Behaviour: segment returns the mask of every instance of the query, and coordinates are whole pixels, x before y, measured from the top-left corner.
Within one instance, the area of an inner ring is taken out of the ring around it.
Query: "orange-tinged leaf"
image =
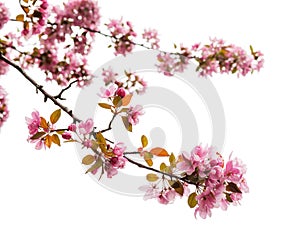
[[[130,102],[132,98],[133,94],[130,94],[126,95],[126,96],[122,98],[122,106],[126,106],[129,105]]]
[[[29,138],[32,140],[36,140],[40,138],[46,134],[45,132],[37,132],[36,134]]]
[[[188,205],[191,207],[189,208],[193,208],[197,205],[197,201],[196,198],[197,194],[194,192],[190,194],[188,198]]]
[[[105,109],[111,109],[112,106],[106,103],[98,103],[99,106]]]
[[[24,20],[24,15],[22,14],[20,14],[16,16],[16,21],[18,21],[23,22]]]
[[[175,182],[171,184],[171,186],[174,190],[175,189],[176,192],[182,196],[184,192],[184,190],[183,186],[179,181],[175,181]]]
[[[150,150],[150,152],[151,154],[162,157],[167,156],[169,156],[168,152],[164,149],[159,147],[157,147]]]
[[[45,138],[45,144],[49,149],[51,147],[52,143],[52,139],[50,135],[47,135]]]
[[[147,174],[146,179],[150,182],[154,182],[158,180],[159,178],[156,174],[150,173],[151,174]]]
[[[51,114],[50,119],[51,123],[54,124],[58,121],[61,115],[61,109],[59,109],[55,111]]]
[[[153,162],[152,159],[145,159],[145,160],[149,167],[150,165],[150,167],[153,166]]]
[[[60,140],[57,134],[53,134],[51,137],[52,142],[58,145],[58,146],[62,145],[60,143]]]
[[[141,142],[144,149],[148,144],[148,140],[146,136],[144,135],[142,135],[141,140]]]
[[[40,125],[43,129],[47,130],[49,127],[47,121],[44,119],[46,118],[40,117],[41,121]]]
[[[82,164],[88,165],[92,164],[95,160],[95,157],[92,155],[86,155],[82,160]]]

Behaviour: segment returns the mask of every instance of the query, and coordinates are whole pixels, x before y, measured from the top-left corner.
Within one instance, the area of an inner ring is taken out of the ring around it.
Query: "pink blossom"
[[[32,141],[37,143],[36,144],[35,149],[37,150],[41,150],[42,148],[46,148],[46,146],[43,140],[39,139],[37,140]]]
[[[189,157],[188,159],[188,154],[184,153],[182,153],[182,161],[178,163],[177,162],[176,168],[181,171],[186,173],[187,175],[191,175],[195,170],[196,166],[197,168],[197,164],[195,164]]]
[[[108,88],[100,87],[100,93],[96,94],[102,98],[109,98],[114,96],[117,89],[117,86],[114,84],[110,85]]]
[[[145,192],[145,194],[143,198],[145,200],[156,198],[160,195],[160,191],[156,184],[152,184],[150,185],[146,185],[139,187],[139,191],[140,190]]]
[[[132,26],[131,22],[128,21],[124,23],[122,19],[123,18],[119,19],[121,20],[111,19],[109,23],[107,24],[106,25],[111,34],[114,38],[112,40],[114,44],[115,51],[115,55],[116,55],[120,54],[125,56],[128,53],[132,52],[134,45],[132,41],[133,37],[136,37],[136,34],[133,29]]]
[[[114,82],[118,80],[116,80],[117,73],[114,73],[111,67],[107,68],[109,69],[103,69],[102,74],[104,83],[106,84],[104,85],[107,85],[111,83],[116,83]]]
[[[129,124],[130,123],[134,125],[138,124],[139,120],[139,116],[144,114],[143,107],[141,105],[137,105],[134,107],[130,106],[127,112]]]
[[[4,122],[8,119],[9,113],[7,103],[7,94],[6,92],[0,84],[0,127],[2,126]],[[0,64],[1,66],[1,62]]]
[[[3,4],[5,3],[0,2],[0,29],[2,29],[5,24],[9,21],[9,12],[5,5]]]
[[[168,204],[173,202],[176,196],[176,191],[172,189],[170,189],[168,190],[162,191],[158,197],[157,198],[158,202],[162,204]]]
[[[123,156],[124,151],[126,150],[126,147],[124,143],[120,142],[116,144],[113,150],[113,153],[117,156]]]
[[[40,126],[41,120],[40,116],[38,111],[33,111],[35,112],[32,112],[31,116],[33,117],[31,118],[26,117],[26,119],[25,117],[26,121],[29,131],[30,135],[33,135],[37,133]]]
[[[87,140],[84,140],[82,144],[83,144],[83,146],[87,148],[91,148],[92,146],[93,145],[91,140],[89,139],[85,139]]]
[[[105,170],[107,173],[107,178],[111,178],[116,175],[118,174],[118,170],[111,165],[110,163],[106,163],[105,166]]]
[[[118,88],[117,92],[116,90],[116,95],[122,98],[125,97],[126,93],[126,91],[122,88]]]
[[[157,30],[153,29],[149,29],[147,30],[145,29],[143,34],[142,35],[143,39],[144,39],[149,43],[151,44],[151,48],[154,49],[159,49],[159,43],[160,39],[159,41]]]
[[[195,217],[199,214],[201,218],[205,219],[207,216],[211,217],[211,209],[213,209],[215,207],[216,201],[214,196],[212,192],[208,189],[206,190],[196,197],[196,198],[198,202],[198,206],[195,210],[195,214],[194,212]]]
[[[85,135],[86,135],[92,132],[94,124],[93,120],[91,118],[89,119],[85,122],[83,122],[83,121],[79,123],[78,127],[79,129],[79,133]]]

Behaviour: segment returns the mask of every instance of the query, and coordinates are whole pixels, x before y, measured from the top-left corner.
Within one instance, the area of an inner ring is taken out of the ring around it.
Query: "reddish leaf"
[[[50,135],[47,135],[45,138],[45,142],[44,142],[47,147],[50,148],[52,144],[52,139]]]
[[[46,120],[44,119],[46,118],[40,117],[41,121],[40,125],[43,129],[48,130],[49,126]]]
[[[150,165],[150,167],[153,166],[153,162],[152,159],[145,159],[145,160],[149,167]]]
[[[122,104],[122,98],[118,96],[117,96],[113,99],[113,103],[115,107],[120,107]]]
[[[22,14],[20,14],[16,16],[16,21],[18,21],[23,22],[24,20],[24,15]]]
[[[45,132],[37,132],[36,134],[29,138],[32,140],[36,140],[40,138],[46,134]]]
[[[159,147],[157,147],[150,150],[150,152],[151,154],[162,157],[167,156],[169,156],[168,152],[164,149]]]
[[[98,103],[99,106],[105,109],[111,109],[112,106],[106,103]]]

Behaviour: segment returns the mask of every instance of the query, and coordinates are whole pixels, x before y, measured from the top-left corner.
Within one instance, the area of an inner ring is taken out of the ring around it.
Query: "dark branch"
[[[81,120],[74,115],[73,116],[72,110],[64,106],[60,103],[51,95],[46,91],[42,88],[44,87],[40,85],[29,76],[22,68],[11,61],[5,57],[0,53],[0,60],[4,61],[4,62],[13,67],[23,75],[30,83],[36,87],[36,91],[38,92],[39,90],[44,96],[44,101],[46,102],[48,99],[52,101],[55,105],[59,107],[66,113],[71,117],[72,117],[75,122],[80,122]]]
[[[55,99],[66,100],[66,98],[62,98],[62,94],[67,90],[71,88],[73,84],[77,83],[79,81],[75,80],[77,81],[72,81],[66,88],[62,89],[58,95],[54,96]]]

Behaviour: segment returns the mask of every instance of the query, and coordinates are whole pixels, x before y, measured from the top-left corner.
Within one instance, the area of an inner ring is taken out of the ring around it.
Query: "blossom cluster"
[[[0,84],[0,126],[1,128],[3,124],[7,119],[9,115],[9,112],[7,104],[7,94],[6,92]]]
[[[183,72],[186,68],[190,60],[194,59],[198,64],[196,71],[202,76],[206,77],[216,73],[237,73],[238,77],[240,75],[244,76],[254,71],[258,71],[262,68],[264,63],[263,54],[259,51],[254,51],[251,45],[250,48],[251,53],[249,54],[243,49],[233,44],[226,45],[222,39],[212,38],[210,43],[202,46],[198,43],[194,44],[191,48],[184,47],[182,44],[177,52],[171,53],[163,52],[158,54],[157,58],[158,62],[157,66],[159,72],[161,72],[167,76],[172,76],[176,72]],[[176,44],[174,48],[177,48]]]
[[[196,207],[195,212],[195,216],[199,214],[203,219],[211,215],[211,209],[219,207],[225,211],[230,203],[237,205],[242,198],[242,193],[249,191],[244,175],[246,172],[246,168],[239,158],[230,159],[225,163],[221,155],[215,151],[212,147],[206,147],[199,145],[194,148],[190,154],[182,153],[177,159],[170,157],[170,165],[162,164],[160,168],[162,172],[167,172],[172,176],[169,178],[164,175],[161,177],[155,174],[150,174],[147,178],[152,184],[139,188],[146,192],[144,199],[156,198],[160,203],[165,204],[172,203],[177,196],[181,197],[184,195],[188,196],[188,203],[191,208]],[[188,187],[189,183],[196,187],[195,192],[191,193]]]
[[[5,24],[9,21],[9,12],[8,10],[2,2],[0,2],[0,29],[2,29]]]

